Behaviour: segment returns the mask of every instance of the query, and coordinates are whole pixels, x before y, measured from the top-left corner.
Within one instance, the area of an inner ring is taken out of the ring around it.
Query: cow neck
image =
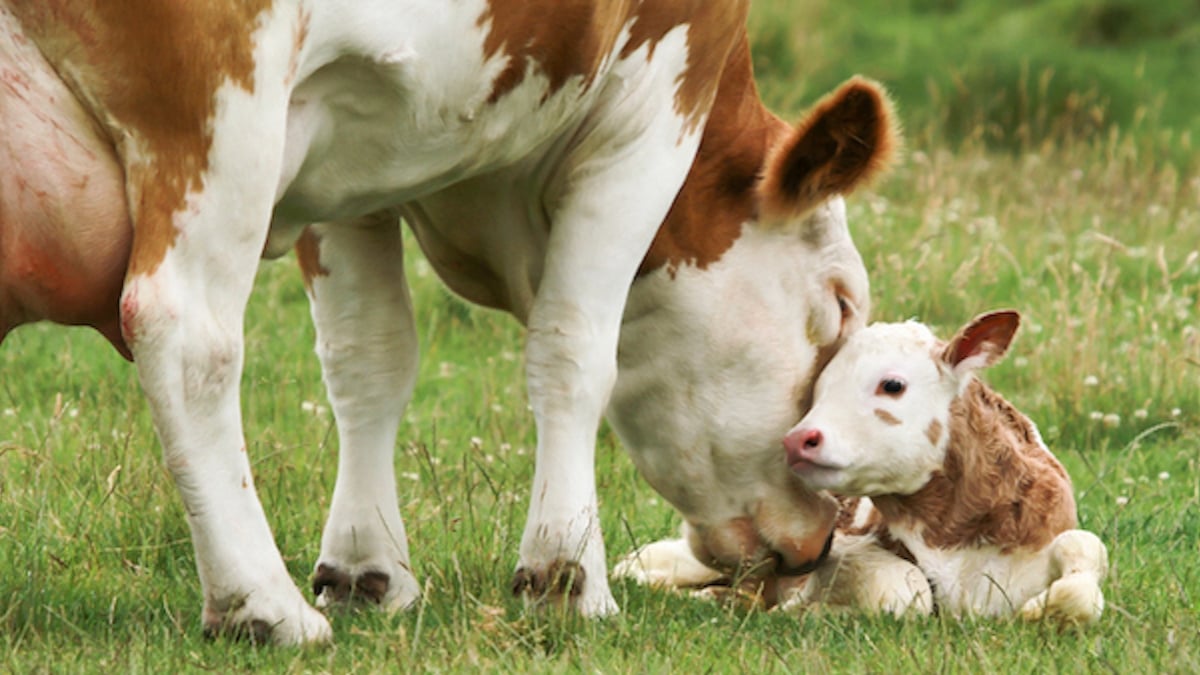
[[[1068,477],[1060,464],[1040,443],[1032,423],[1004,399],[977,379],[951,404],[950,435],[943,466],[924,487],[912,494],[871,497],[891,527],[913,528],[919,532],[928,546],[945,549],[984,545],[998,546],[1006,553],[1016,549],[1038,549],[1048,544],[1059,533],[1076,526],[1075,506]]]
[[[703,269],[720,258],[738,238],[744,223],[755,218],[757,207],[754,189],[768,150],[775,141],[789,132],[789,126],[768,111],[762,103],[754,82],[748,41],[744,32],[731,51],[721,77],[716,96],[695,160],[683,186],[644,259],[639,275],[645,275],[664,266],[673,274],[684,264]]]

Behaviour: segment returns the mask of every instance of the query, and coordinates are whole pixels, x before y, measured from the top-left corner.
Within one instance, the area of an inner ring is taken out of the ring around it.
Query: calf
[[[937,340],[926,326],[917,323],[875,324],[850,336],[816,382],[813,407],[784,439],[788,467],[811,488],[843,495],[831,556],[806,578],[778,580],[765,590],[770,602],[782,597],[784,609],[819,603],[895,613],[928,613],[936,607],[954,614],[1005,615],[1017,612],[1026,619],[1053,618],[1068,624],[1098,620],[1104,603],[1099,584],[1107,572],[1107,549],[1092,533],[1076,529],[1076,509],[1067,473],[1042,442],[1032,422],[974,376],[977,370],[995,363],[1007,350],[1020,321],[1016,312],[1002,311],[977,317],[946,344]],[[649,545],[620,561],[614,573],[649,583],[683,587],[728,583],[723,575],[696,560],[682,540],[665,540]]]
[[[863,498],[846,502],[842,531],[851,536],[835,547],[832,559],[800,592],[797,602],[836,597],[890,611],[927,610],[931,603],[954,614],[1004,615],[1016,612],[1029,619],[1049,616],[1072,624],[1098,620],[1104,605],[1099,585],[1107,570],[1107,549],[1093,534],[1076,529],[1076,508],[1067,473],[1043,443],[1033,423],[975,376],[976,371],[1002,358],[1020,324],[1017,312],[999,311],[977,317],[945,344],[919,323],[875,324],[850,338],[817,380],[814,407],[785,437],[788,466],[810,487]],[[870,548],[888,549],[898,556],[890,561]],[[862,564],[863,555],[881,564]]]

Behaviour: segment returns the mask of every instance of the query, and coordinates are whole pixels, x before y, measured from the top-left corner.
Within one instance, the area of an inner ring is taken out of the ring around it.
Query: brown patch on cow
[[[306,227],[297,240],[294,247],[303,282],[306,289],[311,295],[312,291],[312,282],[316,277],[329,275],[329,270],[322,265],[320,259],[320,236],[310,227]]]
[[[834,343],[822,346],[818,346],[810,372],[810,375],[806,382],[799,385],[794,398],[798,402],[797,419],[802,418],[811,409],[815,396],[815,386],[820,373],[824,370],[840,348],[843,340],[839,340]]]
[[[654,46],[671,30],[683,24],[688,26],[687,42],[688,56],[686,69],[680,79],[676,93],[676,112],[687,120],[687,129],[694,130],[702,123],[722,82],[718,76],[728,65],[729,50],[745,36],[745,22],[749,3],[743,0],[732,2],[713,2],[709,0],[661,0],[653,2],[644,2],[638,7],[629,42],[622,48],[621,57],[625,58],[643,45],[649,43],[649,54],[653,55]]]
[[[902,424],[902,421],[886,410],[877,408],[873,412],[876,417],[885,423],[889,425],[897,426]]]
[[[941,441],[943,426],[939,420],[933,419],[927,427],[925,431],[925,437],[929,440],[930,444],[936,447]]]
[[[714,527],[695,526],[688,528],[688,542],[695,557],[708,566],[726,572],[743,572],[761,567],[769,555],[762,542],[753,519],[749,517],[734,518]]]
[[[488,60],[503,52],[509,60],[494,81],[487,102],[494,103],[523,83],[530,68],[536,68],[549,80],[543,99],[555,94],[573,77],[580,77],[586,89],[594,80],[605,57],[612,53],[623,28],[632,21],[628,40],[621,48],[619,58],[626,58],[645,45],[651,58],[658,43],[673,29],[687,24],[688,60],[675,95],[675,110],[687,120],[688,128],[694,130],[702,123],[713,99],[734,35],[742,34],[749,2],[712,2],[708,0],[655,0],[639,3],[617,0],[599,3],[587,0],[489,0],[476,25],[487,29],[482,52]]]
[[[127,275],[152,274],[178,236],[172,215],[184,208],[187,193],[202,189],[212,138],[211,120],[215,113],[217,90],[228,81],[247,91],[254,91],[253,35],[259,15],[271,7],[271,0],[246,0],[238,3],[75,0],[44,0],[10,7],[41,50],[113,139],[125,164],[129,206],[136,227]]]
[[[582,76],[585,87],[592,82],[604,57],[612,51],[621,29],[628,17],[630,1],[601,3],[584,0],[489,0],[487,8],[477,21],[477,26],[488,29],[483,48],[484,59],[491,59],[502,51],[508,58],[507,64],[495,80],[487,101],[494,103],[521,84],[530,68],[535,66],[549,81],[544,98],[552,95],[563,87],[571,77]]]
[[[311,10],[301,7],[294,31],[292,52],[289,58],[286,80],[289,84],[294,81],[299,67],[300,57],[308,40],[311,18]]]
[[[915,555],[901,542],[897,540],[891,535],[890,531],[883,527],[878,527],[874,533],[876,541],[880,547],[907,562],[915,566],[919,566]]]
[[[837,495],[836,497],[838,504],[838,515],[834,525],[836,531],[851,534],[857,516],[857,512],[862,501],[862,497]]]
[[[764,215],[770,220],[784,220],[805,213],[834,195],[845,195],[884,172],[891,164],[897,152],[901,137],[890,100],[881,85],[864,78],[854,77],[817,103],[786,140],[775,147],[767,161],[760,190]]]
[[[1076,526],[1076,508],[1069,478],[1058,460],[1038,443],[1033,424],[1001,396],[976,379],[951,406],[950,435],[944,465],[920,491],[908,496],[883,496],[871,498],[889,522],[922,526],[927,545],[947,549],[987,544],[998,546],[1006,553],[1018,548],[1037,549],[1047,546],[1055,536]]]
[[[777,563],[777,571],[784,574],[795,574],[811,567],[826,556],[839,511],[837,500],[824,494],[801,489],[790,493],[790,503],[781,503],[776,500],[761,500],[754,513],[755,525],[762,540],[769,546]]]
[[[753,77],[749,43],[742,29],[721,74],[717,93],[692,167],[666,218],[643,261],[638,275],[647,274],[665,265],[673,272],[684,264],[703,269],[720,259],[739,237],[745,224],[756,217],[757,199],[755,188],[769,148],[781,137],[789,132],[787,124],[770,113],[762,104]]]

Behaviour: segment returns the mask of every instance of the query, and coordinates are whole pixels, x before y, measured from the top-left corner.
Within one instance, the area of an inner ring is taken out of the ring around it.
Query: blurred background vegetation
[[[1147,152],[1143,157],[1172,163],[1186,171],[1197,167],[1197,145],[1200,141],[1200,0],[858,0],[846,2],[823,0],[756,0],[752,5],[751,30],[758,81],[769,104],[778,111],[796,111],[853,73],[863,73],[886,84],[897,100],[910,143],[918,147],[945,142],[953,147],[965,142],[1018,151],[1042,151],[1044,146],[1091,142],[1118,132],[1136,137]]]

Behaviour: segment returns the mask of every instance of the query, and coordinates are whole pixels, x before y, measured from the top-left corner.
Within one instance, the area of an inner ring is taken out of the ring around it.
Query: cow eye
[[[876,392],[877,395],[885,395],[893,397],[898,397],[904,393],[906,389],[906,384],[903,380],[895,378],[885,378],[879,382]]]

